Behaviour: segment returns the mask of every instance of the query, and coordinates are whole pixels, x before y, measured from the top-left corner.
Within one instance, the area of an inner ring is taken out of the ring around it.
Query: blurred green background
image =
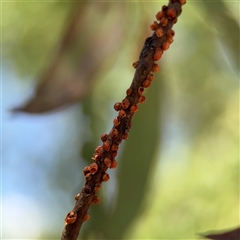
[[[114,103],[123,99],[135,72],[131,65],[137,60],[145,39],[152,34],[148,26],[155,20],[155,15],[167,1],[143,2],[139,1],[73,2],[48,1],[16,2],[1,3],[2,25],[2,177],[2,239],[59,239],[64,225],[64,217],[74,206],[74,197],[80,190],[84,182],[82,168],[91,162],[95,147],[100,144],[100,134],[110,131],[115,113],[112,107]],[[239,223],[239,47],[240,3],[236,1],[189,1],[183,8],[183,12],[174,28],[175,32],[174,42],[159,62],[161,70],[156,75],[153,83],[146,93],[146,101],[135,116],[128,140],[122,144],[117,158],[118,168],[110,171],[110,181],[102,186],[100,193],[100,203],[90,209],[91,218],[82,228],[80,239],[201,239],[197,234],[205,231],[237,227]]]

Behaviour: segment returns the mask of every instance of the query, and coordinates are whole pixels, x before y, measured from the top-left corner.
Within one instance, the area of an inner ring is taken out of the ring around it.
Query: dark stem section
[[[151,37],[147,38],[145,42],[138,61],[132,64],[136,69],[134,77],[130,87],[126,92],[126,97],[122,101],[115,104],[114,109],[118,111],[118,115],[113,121],[113,126],[110,132],[101,136],[103,144],[97,147],[92,158],[94,162],[91,165],[84,168],[84,173],[86,181],[80,193],[75,196],[76,202],[72,211],[68,213],[65,219],[65,226],[62,233],[61,240],[76,240],[78,236],[83,222],[89,219],[90,217],[87,212],[91,204],[95,204],[99,202],[99,198],[95,195],[99,191],[102,183],[109,180],[109,176],[106,172],[108,168],[115,168],[117,165],[115,158],[117,154],[119,145],[122,141],[128,138],[128,133],[131,127],[132,122],[132,118],[138,110],[137,104],[145,102],[144,89],[150,86],[154,78],[151,72],[159,72],[159,67],[155,62],[159,60],[164,52],[169,48],[171,43],[173,42],[174,32],[172,28],[181,12],[182,5],[186,3],[186,0],[170,0],[168,6],[163,6],[161,11],[156,14],[157,21],[156,21],[149,27],[154,31]]]

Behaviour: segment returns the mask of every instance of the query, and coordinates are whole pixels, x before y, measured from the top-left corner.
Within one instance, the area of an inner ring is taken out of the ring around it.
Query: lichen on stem
[[[113,121],[113,126],[109,133],[102,134],[101,139],[103,143],[96,148],[92,158],[94,162],[88,166],[84,168],[83,172],[86,179],[85,183],[80,193],[75,196],[76,202],[72,211],[68,213],[65,219],[65,226],[63,230],[61,240],[76,240],[83,222],[90,218],[88,211],[90,205],[95,204],[99,202],[99,198],[95,194],[100,190],[102,182],[108,181],[110,177],[106,171],[110,168],[114,168],[117,166],[117,162],[115,158],[117,155],[119,146],[122,141],[128,138],[128,134],[132,125],[132,119],[134,115],[138,110],[138,104],[145,102],[144,89],[150,87],[154,78],[153,74],[159,71],[159,67],[156,61],[160,60],[165,50],[168,50],[173,41],[173,38],[175,34],[172,28],[182,11],[182,5],[186,3],[186,0],[170,0],[168,6],[164,5],[161,10],[156,15],[156,20],[150,27],[153,31],[152,36],[146,39],[138,60],[132,64],[136,70],[130,87],[126,92],[126,97],[120,102],[114,103],[114,109],[119,113]]]

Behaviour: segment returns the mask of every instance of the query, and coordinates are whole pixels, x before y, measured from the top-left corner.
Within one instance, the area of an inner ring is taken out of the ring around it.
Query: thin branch
[[[159,61],[164,51],[168,49],[173,41],[174,32],[172,28],[181,12],[182,5],[186,3],[186,0],[170,0],[168,6],[163,6],[161,11],[156,14],[157,21],[156,21],[149,27],[154,31],[152,36],[146,39],[145,43],[139,57],[139,60],[132,65],[136,68],[134,77],[130,87],[126,92],[126,97],[121,102],[117,102],[114,106],[114,110],[118,111],[118,115],[113,121],[113,126],[110,132],[101,136],[103,144],[97,147],[92,158],[95,161],[91,165],[84,168],[84,174],[86,178],[86,181],[80,193],[75,197],[76,203],[72,211],[68,213],[65,219],[65,226],[62,233],[61,240],[76,240],[78,236],[83,222],[89,219],[90,217],[87,212],[91,204],[95,204],[98,203],[99,199],[96,194],[100,189],[102,182],[109,181],[109,176],[106,172],[108,168],[115,168],[117,165],[115,158],[117,154],[119,145],[122,141],[128,138],[128,133],[131,127],[132,122],[132,118],[138,110],[138,103],[143,103],[145,100],[144,89],[150,86],[154,78],[151,72],[159,72],[159,66],[154,62]]]

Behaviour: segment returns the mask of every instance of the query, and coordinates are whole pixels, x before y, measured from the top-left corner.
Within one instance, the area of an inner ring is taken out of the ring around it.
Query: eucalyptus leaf
[[[235,18],[233,17],[223,1],[220,0],[216,2],[210,2],[202,1],[202,4],[204,7],[208,17],[210,18],[205,20],[211,23],[209,23],[209,24],[216,29],[216,34],[221,44],[223,49],[227,55],[232,67],[234,71],[235,71],[237,75],[239,71],[239,41],[240,43],[239,35],[240,29],[239,24]]]

